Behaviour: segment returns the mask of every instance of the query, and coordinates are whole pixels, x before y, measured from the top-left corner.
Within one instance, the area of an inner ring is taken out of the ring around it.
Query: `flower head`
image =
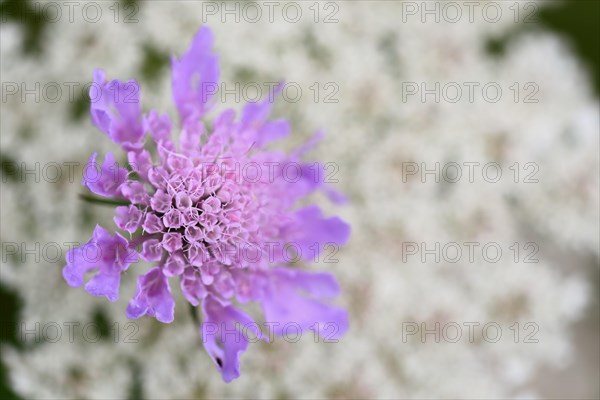
[[[106,82],[104,71],[95,70],[91,110],[93,123],[127,153],[128,169],[118,166],[109,152],[102,166],[86,176],[83,184],[97,195],[116,199],[125,204],[116,208],[114,222],[125,234],[112,236],[98,225],[90,242],[70,252],[63,274],[70,286],[81,286],[87,270],[99,270],[84,288],[93,295],[104,295],[112,301],[117,300],[121,273],[140,258],[156,265],[146,272],[139,271],[137,291],[127,307],[127,317],[138,318],[146,314],[166,323],[173,321],[175,305],[169,280],[178,279],[182,294],[192,306],[201,306],[203,317],[201,331],[206,349],[225,380],[229,381],[239,376],[239,356],[248,346],[248,325],[256,325],[251,317],[236,308],[235,303],[259,302],[276,334],[281,334],[286,324],[294,323],[302,330],[333,324],[337,338],[347,329],[347,312],[324,301],[340,292],[331,274],[305,272],[289,266],[290,261],[310,260],[318,256],[324,246],[343,245],[349,239],[350,227],[337,217],[325,217],[317,205],[297,209],[298,200],[317,190],[323,190],[334,202],[343,198],[325,184],[322,164],[302,162],[301,156],[319,140],[321,133],[291,154],[266,149],[267,144],[289,135],[291,125],[285,120],[269,121],[271,103],[267,101],[247,103],[237,121],[233,110],[221,111],[209,130],[202,119],[214,104],[213,94],[219,78],[217,57],[212,53],[213,35],[209,29],[201,28],[184,56],[172,62],[173,97],[180,116],[180,132],[177,139],[172,136],[173,125],[168,116],[152,111],[142,116],[138,83]],[[86,256],[92,246],[102,255],[95,262]],[[238,341],[226,335],[232,328],[241,332]],[[265,339],[257,325],[254,336]],[[128,88],[135,88],[134,95],[127,96]],[[95,165],[95,152],[89,163]],[[290,247],[296,252],[291,260]]]

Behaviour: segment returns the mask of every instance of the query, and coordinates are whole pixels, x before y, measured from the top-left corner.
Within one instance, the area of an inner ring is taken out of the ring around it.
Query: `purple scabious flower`
[[[348,328],[347,311],[329,303],[340,291],[335,279],[330,273],[312,273],[298,269],[296,262],[316,259],[325,246],[342,245],[349,239],[350,227],[338,217],[326,217],[317,205],[298,207],[299,200],[320,189],[335,203],[344,198],[325,184],[323,164],[303,162],[300,158],[322,137],[320,133],[291,153],[269,150],[267,145],[290,134],[290,126],[287,120],[269,120],[271,102],[267,100],[245,104],[238,119],[233,110],[220,111],[210,129],[202,120],[214,107],[214,95],[219,79],[218,58],[212,53],[213,34],[204,26],[196,34],[187,52],[179,59],[172,59],[173,99],[178,111],[180,131],[177,140],[172,135],[172,122],[168,116],[154,111],[142,114],[139,88],[136,82],[106,81],[104,71],[96,70],[91,91],[91,114],[94,125],[125,150],[128,164],[120,167],[111,153],[106,154],[102,165],[96,166],[96,152],[91,156],[82,184],[97,195],[119,201],[113,221],[123,233],[112,234],[98,225],[89,243],[69,251],[62,276],[73,288],[83,285],[86,272],[97,272],[84,288],[93,296],[106,296],[111,302],[118,299],[121,274],[140,259],[156,264],[148,271],[138,271],[137,289],[126,310],[127,316],[135,319],[147,314],[166,324],[174,320],[175,301],[170,287],[177,281],[184,297],[193,307],[200,306],[203,320],[200,330],[206,350],[227,383],[240,375],[239,358],[250,342],[267,337],[251,317],[239,309],[239,304],[260,303],[270,332],[281,336],[289,324],[301,331],[311,330],[330,339],[341,337]]]

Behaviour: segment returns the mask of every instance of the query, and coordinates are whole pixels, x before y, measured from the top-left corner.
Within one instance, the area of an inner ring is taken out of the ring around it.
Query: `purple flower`
[[[124,230],[130,233],[134,233],[139,227],[141,223],[142,213],[138,208],[132,205],[127,206],[120,206],[115,209],[116,215],[114,218],[115,223],[119,229]]]
[[[338,217],[326,217],[316,204],[299,209],[298,203],[314,191],[322,191],[335,203],[344,197],[325,184],[323,164],[303,162],[301,157],[318,143],[323,134],[318,134],[289,154],[268,149],[266,145],[290,135],[290,123],[284,119],[269,120],[273,96],[281,91],[282,84],[265,100],[244,105],[239,120],[232,109],[219,112],[209,131],[201,118],[213,107],[219,76],[217,57],[212,53],[213,35],[209,28],[200,28],[186,54],[172,62],[173,98],[179,114],[180,130],[177,140],[172,137],[172,124],[168,116],[153,110],[142,116],[139,89],[135,82],[106,81],[103,70],[95,70],[91,110],[93,123],[126,152],[128,169],[118,166],[112,154],[107,153],[101,168],[96,167],[96,152],[92,156],[83,184],[96,194],[127,203],[115,209],[114,223],[130,240],[118,233],[113,236],[98,225],[89,243],[69,251],[62,275],[70,286],[80,287],[87,271],[95,270],[96,274],[84,287],[89,293],[115,301],[118,297],[121,274],[140,258],[156,264],[145,273],[137,264],[137,290],[127,308],[127,316],[135,319],[147,314],[166,324],[173,321],[175,305],[168,279],[176,279],[185,298],[193,307],[201,306],[203,318],[201,329],[204,346],[227,383],[240,375],[240,355],[251,342],[265,338],[260,327],[234,304],[257,302],[262,306],[266,322],[275,334],[282,335],[289,324],[295,324],[301,331],[314,330],[327,339],[338,339],[348,329],[348,317],[343,309],[330,303],[341,292],[334,277],[327,273],[313,273],[290,267],[288,248],[292,245],[299,253],[294,263],[316,259],[324,247],[344,245],[350,237],[350,227]]]
[[[225,382],[229,382],[240,375],[240,354],[246,351],[249,343],[258,339],[265,339],[258,326],[251,317],[232,306],[221,302],[211,295],[205,298],[202,306],[204,319],[201,329],[204,346],[220,371]]]
[[[160,322],[169,323],[173,321],[174,315],[175,302],[172,295],[167,278],[159,267],[155,267],[148,271],[143,275],[138,277],[137,290],[135,296],[131,299],[126,312],[129,318],[136,319],[146,314],[153,316]]]
[[[327,273],[311,273],[299,270],[286,268],[274,268],[267,272],[267,285],[264,293],[259,300],[262,305],[266,320],[272,322],[275,334],[282,335],[284,329],[291,324],[299,326],[302,331],[317,328],[317,333],[328,340],[335,340],[342,336],[348,328],[348,322],[346,310],[328,304],[324,301],[339,295],[339,287],[334,277]]]
[[[218,58],[211,52],[214,39],[211,30],[204,26],[196,34],[189,49],[179,61],[173,56],[172,63],[172,84],[174,101],[179,111],[182,120],[186,120],[190,116],[202,117],[211,107],[210,102],[218,87],[219,79],[219,71]]]
[[[92,122],[116,143],[121,145],[126,149],[138,149],[142,146],[143,134],[143,128],[141,118],[141,106],[139,85],[133,79],[126,83],[116,80],[106,83],[104,70],[96,69],[93,74],[94,82],[90,88],[91,110]]]
[[[121,196],[119,189],[122,184],[127,180],[127,173],[126,169],[119,167],[112,154],[107,152],[103,165],[98,169],[96,161],[97,153],[93,153],[85,168],[83,176],[83,185],[87,187],[94,193],[102,196],[109,197]]]
[[[302,255],[305,260],[309,260],[312,258],[318,258],[323,246],[328,245],[340,246],[346,243],[350,236],[350,227],[338,217],[324,218],[319,207],[314,205],[300,209],[293,214],[294,220],[285,229],[288,236],[293,242],[299,246]],[[315,248],[314,243],[322,245]]]
[[[130,264],[137,261],[138,257],[137,253],[130,247],[130,243],[117,232],[113,238],[102,226],[96,225],[91,241],[80,247],[71,249],[66,256],[67,264],[63,270],[63,275],[69,286],[78,287],[83,284],[85,273],[91,270],[97,270],[96,274],[85,286],[85,290],[95,296],[105,296],[111,301],[116,301],[119,296],[118,292],[120,284],[121,273],[127,270]]]

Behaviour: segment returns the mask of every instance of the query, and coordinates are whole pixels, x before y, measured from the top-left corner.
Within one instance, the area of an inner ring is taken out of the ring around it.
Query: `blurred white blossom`
[[[304,94],[297,103],[280,100],[276,109],[291,113],[297,142],[321,127],[328,133],[316,156],[339,165],[337,186],[351,198],[339,211],[354,228],[350,244],[337,255],[339,263],[318,265],[339,277],[351,319],[351,330],[339,343],[317,346],[309,336],[299,342],[252,346],[242,363],[244,372],[237,382],[225,386],[203,351],[198,330],[185,308],[176,310],[182,317],[168,327],[141,319],[136,343],[44,343],[20,352],[6,345],[1,351],[14,387],[22,396],[40,398],[124,398],[131,389],[137,367],[147,398],[301,397],[306,398],[420,398],[425,397],[528,398],[536,393],[528,382],[540,366],[566,364],[571,354],[570,327],[587,304],[589,290],[579,265],[562,265],[546,254],[547,247],[571,255],[599,257],[598,102],[580,65],[561,40],[549,33],[524,33],[510,41],[502,57],[487,53],[486,41],[516,28],[508,3],[503,4],[506,17],[493,24],[478,18],[472,23],[423,23],[416,17],[401,23],[401,2],[339,2],[338,23],[314,23],[309,3],[301,3],[306,17],[293,24],[281,19],[221,24],[218,16],[207,20],[214,31],[225,85],[232,88],[244,70],[248,81],[285,81],[298,83]],[[105,17],[93,25],[82,20],[49,24],[41,58],[23,56],[20,47],[22,32],[11,24],[1,25],[2,79],[34,87],[35,82],[90,82],[93,67],[105,68],[109,76],[125,80],[139,77],[146,44],[165,54],[180,54],[201,22],[202,3],[194,1],[140,3],[138,23],[122,24]],[[73,102],[25,101],[13,97],[2,106],[2,152],[25,164],[74,161],[84,164],[93,148],[111,149],[109,141],[99,139],[87,116],[75,121],[71,118]],[[2,192],[2,241],[64,243],[91,235],[79,197],[80,184],[63,180],[59,183],[33,182]],[[101,308],[111,322],[125,323],[124,310],[135,289],[133,279],[124,279],[118,304],[112,308],[80,291],[67,290],[61,276],[62,261],[37,263],[11,261],[2,264],[2,282],[16,288],[25,302],[20,319],[30,327],[37,322],[89,321],[94,310]],[[496,263],[482,261],[422,262],[419,255],[404,258],[402,243],[498,242],[506,254]],[[406,163],[434,163],[498,162],[505,176],[498,182],[434,182],[431,174],[423,184],[420,174],[403,179]],[[416,334],[403,342],[402,323],[465,323],[499,323],[504,335],[496,344],[480,340],[436,343],[430,334],[424,344]],[[419,95],[404,99],[405,83],[470,82],[496,82],[504,91],[498,103],[463,97],[457,102],[421,102]],[[168,66],[151,82],[141,82],[143,103],[172,114]],[[530,242],[541,243],[536,263],[514,262],[508,246]],[[535,323],[539,344],[514,342],[513,323]],[[535,163],[539,183],[514,182],[512,164]],[[515,102],[510,86],[537,83],[537,103]],[[335,83],[338,103],[315,102],[310,86]],[[99,207],[95,215],[110,222],[110,212]],[[229,95],[224,102],[237,109],[240,105]]]

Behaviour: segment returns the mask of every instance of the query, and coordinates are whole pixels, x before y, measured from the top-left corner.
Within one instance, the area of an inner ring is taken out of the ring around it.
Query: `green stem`
[[[197,307],[192,305],[192,304],[187,303],[189,304],[189,310],[192,318],[196,326],[198,326],[200,325],[200,321],[197,312]]]
[[[80,199],[84,200],[84,201],[97,204],[114,206],[123,205],[129,205],[130,203],[129,201],[125,200],[98,197],[86,194],[79,194]]]

